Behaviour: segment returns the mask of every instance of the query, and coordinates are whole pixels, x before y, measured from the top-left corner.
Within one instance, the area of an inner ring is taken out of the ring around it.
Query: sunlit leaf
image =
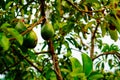
[[[83,68],[81,64],[78,60],[79,59],[77,59],[73,57],[70,58],[70,59],[72,66],[72,71],[76,73],[80,73],[83,72]]]
[[[77,77],[77,75],[80,79],[81,78],[85,76],[85,73],[80,73],[72,72],[69,74],[73,77]]]
[[[5,36],[5,34],[0,32],[0,51],[5,51],[9,49],[10,45],[9,39]]]
[[[21,46],[23,42],[23,36],[20,34],[19,33],[16,29],[12,28],[7,28],[8,32],[15,38],[16,38],[16,39],[20,44]]]
[[[69,73],[70,71],[70,70],[62,68],[61,69],[62,72],[66,72]]]
[[[83,67],[83,71],[84,71],[86,76],[89,76],[90,72],[91,73],[93,69],[93,64],[92,60],[87,54],[83,53],[82,56]]]

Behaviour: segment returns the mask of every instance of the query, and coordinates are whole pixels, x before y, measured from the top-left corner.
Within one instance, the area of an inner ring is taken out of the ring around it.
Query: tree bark
[[[95,35],[97,31],[99,24],[99,22],[98,22],[95,28],[95,29],[92,33],[91,39],[91,43],[90,56],[92,60],[94,57],[94,49],[95,39]]]
[[[63,80],[59,66],[58,59],[58,58],[54,51],[54,48],[52,40],[50,40],[48,41],[49,51],[52,57],[54,67],[55,73],[56,71],[57,79],[59,80]]]

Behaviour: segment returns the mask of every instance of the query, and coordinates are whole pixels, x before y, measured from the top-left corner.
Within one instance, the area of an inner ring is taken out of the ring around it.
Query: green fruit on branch
[[[47,20],[43,26],[42,25],[41,31],[41,35],[44,40],[48,40],[52,38],[54,35],[54,30],[52,24],[50,24]]]
[[[32,30],[33,31],[31,31],[25,35],[24,36],[23,46],[27,47],[28,48],[34,48],[36,46],[38,38],[37,37],[36,33]]]
[[[23,22],[19,21],[15,27],[16,30],[21,33],[22,32],[26,30],[27,29]]]

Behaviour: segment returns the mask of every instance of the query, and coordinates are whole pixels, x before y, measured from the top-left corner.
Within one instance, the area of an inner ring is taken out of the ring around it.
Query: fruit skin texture
[[[33,31],[31,31],[24,36],[23,46],[25,46],[27,48],[34,48],[36,46],[38,38],[37,37],[36,33],[32,30]]]
[[[44,40],[48,40],[52,38],[54,35],[54,30],[52,25],[51,25],[47,20],[43,26],[42,25],[41,31],[41,35]]]

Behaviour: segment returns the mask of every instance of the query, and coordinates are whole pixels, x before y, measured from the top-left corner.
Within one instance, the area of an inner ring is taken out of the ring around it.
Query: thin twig
[[[113,51],[110,52],[104,52],[103,54],[99,54],[99,55],[93,58],[92,57],[92,61],[93,61],[99,57],[105,55],[112,55],[116,54],[117,58],[119,53],[120,56],[120,53]],[[119,56],[119,58],[120,58],[120,57]]]
[[[20,56],[21,57],[24,59],[32,66],[37,70],[40,72],[42,72],[42,69],[38,68],[37,66],[33,64],[33,62],[28,59],[28,58],[23,56],[22,54],[18,52],[18,53]]]

